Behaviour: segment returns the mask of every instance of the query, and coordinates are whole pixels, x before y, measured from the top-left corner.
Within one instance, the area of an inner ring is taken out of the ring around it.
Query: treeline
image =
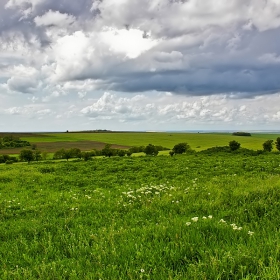
[[[0,136],[0,149],[8,148],[12,148],[25,147],[30,146],[30,143],[27,141],[22,140],[18,137],[16,137],[12,135],[8,136],[5,136],[1,138]]]

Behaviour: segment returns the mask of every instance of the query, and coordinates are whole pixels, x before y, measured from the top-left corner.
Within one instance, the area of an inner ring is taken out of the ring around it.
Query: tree
[[[157,156],[158,155],[158,151],[154,145],[150,144],[146,146],[144,150],[144,153],[147,155]]]
[[[91,152],[82,152],[81,155],[84,160],[87,161],[91,159]]]
[[[34,160],[38,161],[42,159],[41,151],[37,150],[33,151],[33,154]]]
[[[173,148],[174,153],[177,154],[181,154],[186,153],[186,152],[191,150],[190,145],[187,143],[178,143],[180,144],[176,144]]]
[[[175,153],[172,149],[169,153],[171,157],[175,154]]]
[[[72,154],[71,149],[69,150],[65,150],[64,153],[64,157],[67,161],[71,158],[73,157]]]
[[[280,137],[278,137],[275,142],[276,147],[279,152],[280,150]]]
[[[65,159],[65,150],[63,149],[61,149],[57,151],[54,153],[53,159]]]
[[[22,150],[20,153],[19,157],[21,161],[27,161],[29,164],[29,162],[34,160],[34,155],[32,150]]]
[[[118,153],[118,156],[122,157],[126,155],[126,151],[122,150],[118,150],[117,155]]]
[[[113,149],[112,149],[110,144],[106,144],[104,148],[101,152],[103,153],[101,154],[107,157],[109,157],[113,156],[114,152],[113,153]]]
[[[240,148],[241,144],[238,142],[234,140],[233,140],[229,142],[229,147],[231,151],[234,151]]]
[[[71,148],[69,151],[71,156],[69,157],[74,158],[81,158],[82,156],[81,150],[78,148]]]
[[[267,152],[271,152],[273,148],[273,140],[268,140],[264,142],[263,145],[263,150]]]

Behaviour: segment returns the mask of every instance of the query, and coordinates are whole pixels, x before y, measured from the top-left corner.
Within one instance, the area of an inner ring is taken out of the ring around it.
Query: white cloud
[[[75,21],[75,17],[71,15],[65,14],[60,13],[59,11],[55,11],[49,10],[48,12],[41,16],[39,16],[35,17],[34,21],[37,26],[49,26],[66,27],[69,25],[73,24]]]
[[[1,99],[1,111],[10,112],[14,116],[40,116],[44,118],[44,112],[53,111],[47,117],[60,116],[61,124],[68,119],[73,125],[82,119],[90,123],[96,119],[102,120],[101,124],[131,124],[138,123],[153,130],[159,125],[176,125],[184,128],[186,124],[209,126],[207,124],[231,126],[235,125],[252,126],[278,124],[278,112],[280,81],[280,40],[279,36],[280,24],[280,4],[278,0],[265,1],[245,0],[195,0],[181,1],[159,0],[102,0],[61,1],[51,0],[10,0],[0,2],[0,71],[0,95],[6,97]],[[31,97],[20,93],[33,93]],[[75,108],[69,108],[70,104],[75,104]]]

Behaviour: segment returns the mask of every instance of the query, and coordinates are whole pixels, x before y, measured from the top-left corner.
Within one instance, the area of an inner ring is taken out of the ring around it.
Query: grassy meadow
[[[206,155],[201,154],[151,157],[95,158],[91,161],[53,162],[43,162],[26,164],[0,165],[0,279],[181,279],[225,279],[280,279],[280,229],[279,218],[280,196],[280,154],[272,153],[256,156],[246,156],[238,154],[224,154]]]

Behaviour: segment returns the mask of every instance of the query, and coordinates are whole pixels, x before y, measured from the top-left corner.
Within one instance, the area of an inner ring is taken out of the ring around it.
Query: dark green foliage
[[[82,156],[81,150],[78,148],[71,148],[69,151],[71,159],[72,158],[81,158]]]
[[[275,142],[276,149],[279,151],[280,151],[280,137],[278,137]]]
[[[162,151],[171,150],[169,148],[161,146],[162,145],[157,145],[155,146],[158,151]]]
[[[19,157],[21,161],[27,161],[29,164],[29,162],[34,160],[34,154],[32,150],[22,150],[20,153]]]
[[[28,141],[20,140],[21,139],[12,135],[9,136],[5,136],[2,138],[0,138],[0,149],[8,148],[12,148],[23,147],[30,146],[30,143]]]
[[[263,150],[267,152],[271,152],[273,148],[273,140],[268,140],[264,142],[263,145]]]
[[[9,161],[9,155],[0,155],[0,163],[5,163],[8,159]]]
[[[79,160],[82,156],[82,153],[80,149],[76,148],[72,148],[68,150],[62,149],[59,150],[54,153],[53,159],[66,159],[68,162],[68,159],[73,158],[79,158]]]
[[[33,150],[34,160],[37,161],[38,161],[42,159],[42,156],[41,151],[37,150],[35,150],[34,152]]]
[[[53,159],[65,159],[65,149],[61,149],[57,151],[54,153]]]
[[[0,155],[0,163],[6,163],[7,161],[18,162],[18,159],[15,157],[14,157],[7,155]]]
[[[204,154],[209,154],[224,153],[230,153],[231,151],[229,147],[230,146],[218,146],[210,148],[209,148],[205,150],[200,151],[199,153]]]
[[[123,150],[118,150],[118,151],[117,155],[121,157],[125,156],[126,154],[127,153]]]
[[[32,150],[36,150],[37,149],[37,145],[36,144],[32,144],[31,147]]]
[[[87,161],[91,159],[91,153],[89,152],[82,152],[82,154],[81,155],[84,160]]]
[[[129,151],[132,155],[132,153],[137,153],[144,152],[145,148],[145,146],[134,146],[130,148],[129,147]]]
[[[155,145],[151,144],[150,144],[146,146],[144,151],[146,155],[156,156],[158,155],[158,151]]]
[[[114,153],[113,149],[112,149],[110,144],[106,144],[104,148],[103,150],[102,148],[102,155],[107,156],[105,157],[110,157],[114,155]]]
[[[127,151],[126,154],[129,158],[132,154],[132,152],[131,151]]]
[[[191,151],[190,145],[187,143],[179,143],[177,144],[173,147],[173,150],[176,155],[177,154],[182,154],[188,152],[186,151]]]
[[[235,132],[231,134],[234,136],[251,136],[251,133],[245,132]]]
[[[240,148],[240,143],[234,140],[233,140],[229,142],[229,147],[231,151],[234,151]]]
[[[250,156],[255,156],[259,155],[263,153],[263,150],[257,150],[257,151],[245,148],[240,148],[236,150],[232,151],[229,146],[216,146],[218,147],[214,147],[198,152],[200,154],[206,154],[210,155],[221,154],[225,153],[228,154],[245,155]]]
[[[169,152],[170,156],[172,156],[176,153],[172,150]]]

